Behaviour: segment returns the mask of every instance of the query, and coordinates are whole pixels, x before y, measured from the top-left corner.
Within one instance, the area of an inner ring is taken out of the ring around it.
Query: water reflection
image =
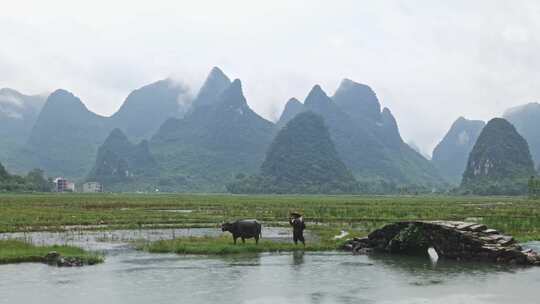
[[[295,266],[299,266],[303,264],[304,262],[304,251],[294,251],[292,254],[292,264]]]
[[[332,252],[307,252],[299,251],[288,253],[231,255],[227,256],[204,256],[165,254],[151,254],[132,250],[128,247],[121,251],[107,251],[106,263],[94,267],[61,269],[38,264],[0,265],[0,303],[34,303],[55,304],[72,303],[89,304],[98,303],[133,304],[164,303],[247,303],[252,304],[273,303],[316,304],[339,303],[438,303],[442,304],[459,303],[475,304],[496,303],[537,303],[536,289],[540,281],[540,268],[519,268],[502,265],[449,261],[440,258],[434,265],[428,257],[418,257],[389,255],[355,256],[346,253]],[[540,249],[540,242],[526,245],[536,249]]]

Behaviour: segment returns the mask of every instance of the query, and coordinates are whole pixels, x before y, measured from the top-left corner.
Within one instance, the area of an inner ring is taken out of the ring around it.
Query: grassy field
[[[463,220],[479,222],[513,235],[521,240],[540,239],[540,201],[533,201],[525,198],[493,197],[392,196],[244,196],[222,195],[156,195],[100,194],[94,195],[72,194],[38,194],[34,195],[0,194],[0,232],[51,230],[74,229],[96,229],[172,227],[216,227],[224,221],[242,218],[256,218],[268,226],[284,226],[289,212],[294,210],[304,214],[310,228],[322,233],[342,229],[355,231],[359,234],[364,234],[389,222],[405,220]]]
[[[43,262],[46,254],[52,251],[60,253],[63,257],[70,258],[70,257],[79,259],[86,265],[91,265],[103,262],[103,258],[97,254],[89,253],[80,248],[62,245],[48,246],[35,246],[26,242],[18,240],[0,240],[0,264],[5,264],[29,262]]]

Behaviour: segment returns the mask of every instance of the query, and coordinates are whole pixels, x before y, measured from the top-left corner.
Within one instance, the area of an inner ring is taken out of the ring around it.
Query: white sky
[[[117,109],[131,90],[160,79],[171,76],[190,85],[195,93],[212,66],[219,66],[232,78],[241,78],[249,104],[264,117],[275,121],[287,99],[294,96],[302,100],[314,84],[318,83],[331,95],[344,76],[369,85],[377,92],[383,106],[389,107],[397,119],[405,141],[413,141],[429,153],[458,116],[485,120],[501,114],[506,108],[540,99],[540,1],[455,0],[449,1],[401,1],[233,0],[154,1],[0,0],[0,87],[10,87],[25,93],[41,93],[64,87],[77,95],[95,112],[109,116]]]

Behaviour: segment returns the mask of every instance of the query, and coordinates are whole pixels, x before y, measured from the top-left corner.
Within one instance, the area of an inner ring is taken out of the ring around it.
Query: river
[[[87,247],[104,251],[107,258],[104,264],[79,268],[59,268],[38,264],[0,265],[0,303],[43,304],[142,303],[146,304],[165,303],[393,303],[539,303],[540,268],[531,267],[525,268],[476,263],[441,261],[434,262],[427,258],[382,255],[358,256],[340,252],[263,254],[219,257],[197,256],[180,256],[172,254],[151,254],[134,250],[121,239],[153,236],[158,239],[170,235],[196,235],[214,233],[210,230],[171,231],[161,230],[150,232],[129,232],[115,233],[123,237],[104,237],[102,232],[67,234],[46,233],[26,235],[35,242],[52,243],[64,237],[64,243],[83,244]],[[284,230],[275,229],[262,232],[277,239],[284,236]],[[530,248],[540,250],[540,242],[527,243]],[[12,237],[15,235],[0,235],[0,237]]]

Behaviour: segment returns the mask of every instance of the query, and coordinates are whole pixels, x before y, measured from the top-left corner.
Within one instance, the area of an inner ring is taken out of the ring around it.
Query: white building
[[[103,187],[101,183],[95,182],[87,182],[83,184],[83,192],[88,193],[96,193],[103,192]]]

